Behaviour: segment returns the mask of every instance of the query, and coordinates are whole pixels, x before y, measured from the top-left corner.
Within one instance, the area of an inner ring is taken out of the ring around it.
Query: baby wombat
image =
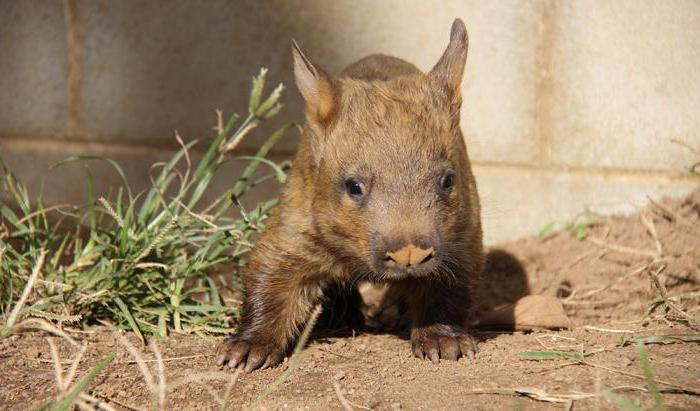
[[[217,349],[216,363],[233,367],[244,363],[246,371],[273,366],[281,362],[329,286],[339,283],[356,284],[361,281],[391,285],[393,294],[402,296],[410,322],[412,351],[416,356],[438,362],[440,358],[454,360],[463,355],[474,358],[477,345],[466,329],[474,289],[483,268],[483,257],[479,199],[460,125],[460,87],[467,55],[468,37],[463,21],[456,19],[452,26],[449,44],[434,68],[426,75],[405,60],[383,55],[371,55],[349,66],[339,77],[331,77],[309,61],[294,43],[293,48],[295,81],[305,101],[306,126],[278,206],[253,250],[242,277],[245,294],[239,331]]]

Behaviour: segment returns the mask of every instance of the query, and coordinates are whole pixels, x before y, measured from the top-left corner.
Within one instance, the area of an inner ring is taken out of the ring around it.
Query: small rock
[[[339,372],[334,375],[334,380],[339,381],[345,378],[346,374],[342,371]]]

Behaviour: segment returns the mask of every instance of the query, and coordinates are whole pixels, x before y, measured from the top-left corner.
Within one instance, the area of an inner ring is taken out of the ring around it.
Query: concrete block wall
[[[693,0],[662,2],[647,0],[500,1],[452,0],[429,2],[415,0],[349,1],[294,0],[184,1],[25,0],[0,2],[0,155],[21,178],[38,190],[49,164],[69,155],[90,153],[113,157],[124,163],[129,177],[137,188],[146,186],[151,162],[166,158],[175,148],[174,129],[186,139],[212,139],[215,109],[244,113],[251,79],[261,66],[269,67],[270,82],[287,84],[286,106],[276,124],[301,119],[301,103],[292,81],[289,40],[294,37],[312,59],[332,73],[367,54],[380,52],[403,57],[426,71],[437,61],[447,42],[450,24],[457,15],[465,20],[470,34],[470,47],[464,86],[463,128],[483,198],[486,241],[494,243],[533,233],[550,221],[570,219],[584,211],[627,212],[646,202],[646,196],[683,195],[700,182],[687,170],[699,157],[673,139],[700,149],[700,3]],[[44,189],[47,202],[78,202],[84,199],[83,171],[77,166],[52,173]],[[272,154],[275,159],[290,158],[298,139],[291,133]],[[97,184],[104,187],[118,182],[108,168],[96,168]],[[252,152],[266,134],[258,131],[242,144],[242,152]]]

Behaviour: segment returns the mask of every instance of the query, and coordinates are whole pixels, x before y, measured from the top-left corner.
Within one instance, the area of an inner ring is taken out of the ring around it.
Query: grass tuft
[[[0,331],[0,340],[18,329],[23,319],[37,316],[61,327],[61,318],[77,320],[81,326],[106,321],[123,330],[132,330],[143,342],[145,333],[164,337],[170,330],[186,333],[229,333],[228,319],[236,313],[236,308],[226,305],[222,296],[236,287],[236,272],[245,265],[254,234],[262,229],[270,210],[278,201],[273,198],[259,204],[252,210],[243,210],[239,200],[258,184],[268,180],[285,181],[288,164],[278,164],[266,158],[270,150],[291,126],[286,126],[271,134],[254,156],[229,156],[239,143],[263,122],[280,111],[281,84],[267,95],[264,91],[266,70],[262,70],[254,79],[247,117],[232,115],[227,119],[219,112],[217,135],[199,157],[191,154],[198,141],[184,142],[177,136],[181,148],[167,162],[153,165],[154,174],[149,189],[137,193],[133,191],[121,166],[111,159],[94,156],[73,156],[53,166],[54,170],[72,163],[107,162],[120,176],[122,183],[109,191],[110,195],[98,196],[88,171],[87,204],[45,207],[40,194],[33,196],[0,159],[0,196],[9,200],[0,202],[0,318],[6,324]],[[211,193],[211,182],[223,165],[231,161],[241,161],[247,164],[230,189],[218,195]],[[214,276],[223,267],[233,267],[234,275]]]

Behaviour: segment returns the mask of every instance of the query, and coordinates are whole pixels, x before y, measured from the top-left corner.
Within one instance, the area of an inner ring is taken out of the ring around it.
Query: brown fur
[[[217,362],[234,367],[243,362],[247,371],[279,364],[308,319],[314,306],[323,299],[325,289],[334,283],[355,284],[360,281],[389,284],[393,295],[401,296],[410,320],[413,351],[419,357],[437,361],[476,353],[475,343],[466,330],[474,287],[483,269],[482,237],[478,194],[459,124],[461,100],[459,91],[467,52],[467,33],[460,19],[453,24],[450,42],[438,64],[427,75],[401,59],[380,55],[369,56],[348,67],[337,79],[316,68],[295,45],[294,50],[296,82],[306,102],[306,127],[279,204],[251,254],[250,263],[241,276],[246,295],[242,310],[240,330],[218,348]],[[435,256],[422,265],[400,269],[386,264],[384,256],[410,244]],[[363,182],[362,198],[352,197],[344,186],[350,177]],[[446,189],[442,182],[449,169],[454,170],[454,186]]]

